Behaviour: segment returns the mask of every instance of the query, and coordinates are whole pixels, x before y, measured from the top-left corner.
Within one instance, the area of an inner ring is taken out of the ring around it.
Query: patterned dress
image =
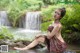
[[[66,50],[67,46],[67,45],[64,41],[64,43],[59,40],[59,39],[54,36],[50,39],[47,39],[46,35],[45,37],[45,41],[47,45],[47,47],[50,53],[62,53]],[[49,30],[51,32],[54,27],[53,26],[49,26],[48,28],[48,32]]]

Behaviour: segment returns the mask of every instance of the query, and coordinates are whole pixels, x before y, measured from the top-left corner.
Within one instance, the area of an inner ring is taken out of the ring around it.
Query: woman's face
[[[61,12],[58,8],[56,11],[55,9],[54,15],[54,19],[60,19],[61,17]]]

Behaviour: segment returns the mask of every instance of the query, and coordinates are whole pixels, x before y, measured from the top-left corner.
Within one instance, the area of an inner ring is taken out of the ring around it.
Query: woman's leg
[[[32,43],[31,43],[27,46],[23,48],[14,47],[14,49],[21,50],[27,50],[34,47],[41,42],[44,42],[45,41],[45,37],[43,36],[38,36],[40,37],[36,37]]]

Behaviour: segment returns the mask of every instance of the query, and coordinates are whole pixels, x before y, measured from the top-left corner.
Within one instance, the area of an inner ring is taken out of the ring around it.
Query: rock
[[[0,45],[7,45],[7,43],[4,43],[6,42],[2,39],[0,39]]]
[[[63,53],[76,53],[76,52],[71,50],[67,50]]]

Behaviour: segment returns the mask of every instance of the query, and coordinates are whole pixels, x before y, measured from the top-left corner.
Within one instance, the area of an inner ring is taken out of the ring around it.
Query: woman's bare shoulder
[[[60,27],[62,27],[62,24],[60,23],[57,25]]]
[[[54,27],[61,28],[62,28],[62,24],[59,24]]]

